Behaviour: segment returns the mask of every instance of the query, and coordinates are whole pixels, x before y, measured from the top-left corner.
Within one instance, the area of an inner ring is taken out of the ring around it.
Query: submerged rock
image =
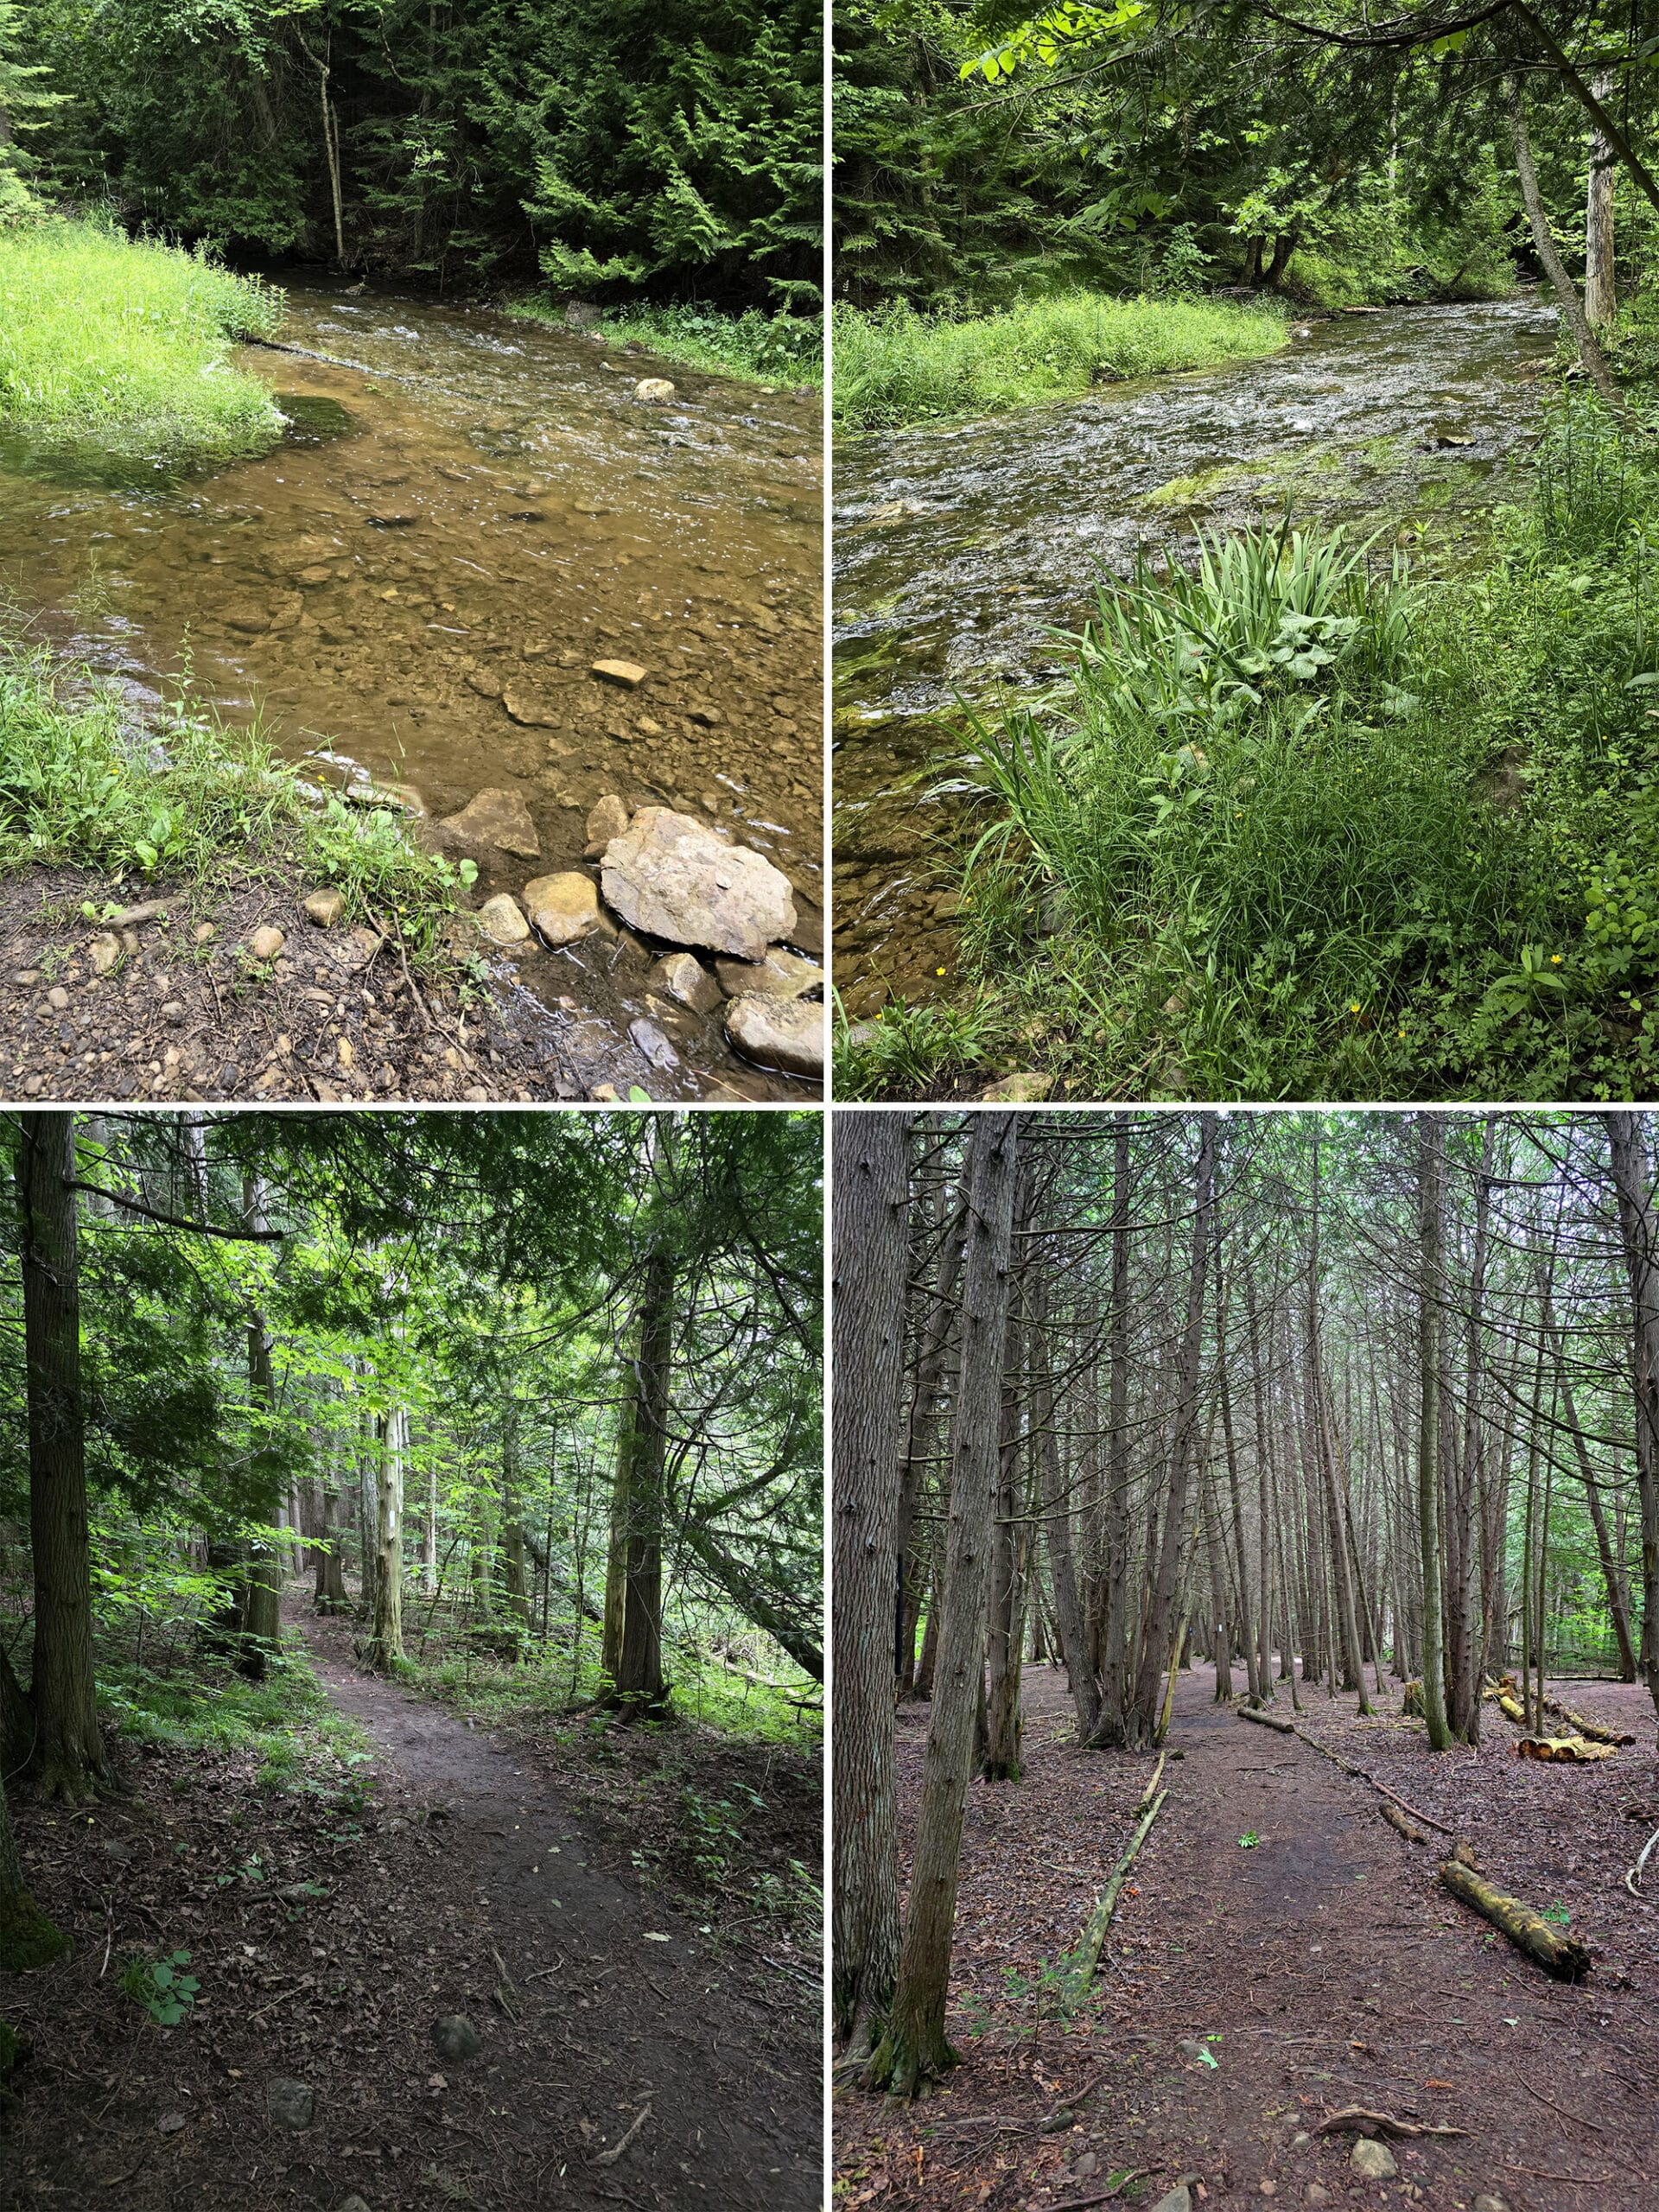
[[[602,659],[591,664],[590,672],[593,676],[630,690],[635,689],[646,679],[649,671],[641,664],[621,659]]]
[[[746,1059],[806,1078],[821,1078],[824,1065],[823,1007],[810,1002],[749,995],[732,1001],[725,1017],[725,1033],[728,1041]]]
[[[534,927],[549,944],[556,948],[577,941],[596,932],[601,927],[597,891],[590,878],[575,870],[537,878],[525,886],[522,896],[524,908]]]
[[[662,378],[645,378],[637,382],[634,387],[635,397],[648,404],[660,404],[676,397],[677,388],[671,381]]]
[[[587,817],[586,835],[589,846],[602,849],[613,839],[626,834],[631,819],[630,810],[620,797],[607,793],[597,801]]]
[[[709,1014],[723,1003],[723,988],[690,951],[679,951],[666,956],[654,964],[647,977],[647,986],[698,1014]]]
[[[753,995],[785,999],[802,998],[823,985],[823,969],[779,947],[772,947],[758,963],[720,959],[715,963],[721,988],[731,997]]]
[[[445,818],[441,826],[447,834],[463,845],[489,847],[531,859],[540,856],[539,839],[525,802],[517,791],[491,786],[479,792],[461,812]]]
[[[785,876],[761,855],[743,846],[728,845],[690,817],[663,808],[645,808],[634,817],[626,834],[610,842],[604,856],[601,880],[605,899],[631,926],[676,944],[703,946],[753,962],[762,960],[771,942],[791,935],[796,918],[791,887]]]
[[[503,946],[524,942],[530,936],[530,927],[518,905],[509,894],[500,893],[486,901],[477,912],[476,919],[479,930],[493,943]]]

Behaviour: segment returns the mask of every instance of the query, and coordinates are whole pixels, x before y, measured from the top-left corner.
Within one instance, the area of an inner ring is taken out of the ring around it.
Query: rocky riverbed
[[[588,866],[588,820],[601,799],[683,815],[723,843],[755,853],[787,880],[795,914],[787,941],[798,956],[822,957],[821,513],[817,394],[763,391],[488,312],[296,287],[283,340],[299,353],[250,349],[243,362],[273,387],[291,430],[271,454],[194,480],[149,465],[106,469],[95,455],[0,450],[0,566],[44,636],[127,692],[140,716],[180,683],[231,725],[257,725],[316,783],[355,795],[403,787],[429,836],[493,792],[518,825],[510,842],[457,829],[455,845],[478,862],[477,905]],[[487,950],[504,1019],[589,1040],[571,1063],[524,1070],[535,1096],[583,1096],[604,1083],[672,1098],[807,1098],[817,1084],[739,1051],[720,1003],[694,1014],[652,976],[667,946],[620,922],[552,947],[537,936]],[[634,1025],[658,1030],[674,1056],[641,1052]],[[279,927],[313,886],[299,884],[270,918]]]

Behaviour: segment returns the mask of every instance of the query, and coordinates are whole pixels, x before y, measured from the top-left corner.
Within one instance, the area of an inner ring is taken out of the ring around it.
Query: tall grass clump
[[[0,231],[0,427],[43,441],[90,443],[115,452],[213,460],[262,451],[281,435],[283,420],[264,388],[229,363],[230,345],[238,338],[271,334],[281,324],[285,305],[281,290],[216,267],[204,257],[158,244],[134,241],[90,222],[49,219]]]
[[[413,956],[432,956],[461,887],[476,875],[475,865],[424,852],[397,814],[317,798],[293,766],[275,754],[257,733],[228,730],[181,700],[142,726],[133,722],[115,690],[16,639],[0,637],[0,870],[15,871],[35,863],[73,864],[112,874],[205,881],[251,868],[335,883],[353,919],[380,924],[394,918]]]
[[[1594,401],[1573,400],[1548,424],[1526,499],[1498,513],[1484,567],[1427,585],[1332,532],[1265,529],[1201,541],[1191,571],[1174,562],[1103,587],[1058,709],[978,715],[959,785],[975,803],[963,861],[969,918],[962,946],[975,1057],[947,1054],[911,1081],[981,1083],[1001,1069],[1048,1073],[1059,1096],[1648,1099],[1659,1077],[1659,463]],[[897,1044],[915,1032],[901,1007],[843,1046],[842,1095],[892,1095]]]
[[[717,374],[754,383],[821,385],[824,382],[823,319],[786,315],[768,315],[754,308],[735,315],[698,302],[658,304],[642,302],[604,308],[594,334],[614,346],[634,343],[664,358]],[[509,301],[507,313],[563,327],[564,302],[537,295]]]
[[[841,307],[833,320],[836,420],[848,430],[898,427],[934,419],[1001,410],[1079,394],[1098,383],[1211,365],[1277,352],[1286,341],[1284,312],[1275,304],[1243,305],[1193,297],[1122,298],[1079,292],[1020,302],[993,314],[957,321],[923,316],[902,302],[870,312]]]

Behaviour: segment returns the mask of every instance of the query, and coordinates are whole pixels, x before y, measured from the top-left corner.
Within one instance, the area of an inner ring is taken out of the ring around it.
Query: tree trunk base
[[[66,1955],[72,1948],[72,1939],[47,1917],[27,1891],[19,1891],[0,1899],[0,1973],[18,1973],[39,1968]]]

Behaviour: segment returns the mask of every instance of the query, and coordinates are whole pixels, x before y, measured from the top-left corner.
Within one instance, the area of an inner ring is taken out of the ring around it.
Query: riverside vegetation
[[[1202,543],[1195,574],[1148,562],[1128,585],[1102,588],[1096,617],[1074,640],[1074,669],[1046,704],[974,719],[963,782],[976,808],[962,857],[964,965],[981,987],[959,1007],[906,1009],[849,1035],[844,1079],[861,1095],[976,1070],[1038,1065],[1072,1095],[1236,1096],[1612,1097],[1640,1096],[1659,1072],[1659,880],[1648,856],[1659,822],[1651,733],[1659,671],[1650,569],[1659,473],[1591,400],[1567,402],[1546,432],[1532,497],[1497,514],[1492,556],[1466,575],[1430,582],[1367,542],[1284,523]]]
[[[1623,31],[1560,9],[1507,9],[1453,33],[1427,4],[1383,33],[1336,0],[1289,31],[1240,10],[1192,24],[1162,4],[1122,11],[922,8],[907,50],[882,10],[856,14],[845,60],[844,293],[876,325],[907,283],[931,315],[916,356],[1015,359],[1021,326],[1069,315],[1083,289],[1127,295],[1154,324],[1218,287],[1233,315],[1490,298],[1541,276],[1562,317],[1561,370],[1524,461],[1476,498],[1491,454],[1466,474],[1467,520],[1426,546],[1413,473],[1382,454],[1383,406],[1347,452],[1287,444],[1318,433],[1320,391],[1289,373],[1256,423],[1288,450],[1240,451],[1230,401],[1250,372],[1217,382],[1191,469],[1105,513],[1112,572],[1057,579],[1045,564],[1041,417],[1018,434],[1035,478],[1029,513],[999,480],[1007,597],[950,613],[920,591],[849,609],[849,733],[872,760],[847,815],[848,877],[862,877],[863,911],[841,918],[861,951],[926,902],[864,863],[899,815],[917,717],[932,690],[945,734],[931,780],[935,873],[960,949],[899,988],[849,967],[859,1020],[843,1027],[840,1081],[849,1096],[969,1090],[1008,1076],[1029,1096],[1643,1096],[1656,1074],[1659,887],[1649,870],[1658,671],[1649,580],[1659,483],[1643,427],[1654,419],[1652,96]],[[961,435],[934,467],[924,437],[872,442],[908,497],[884,504],[877,475],[861,486],[861,523],[895,530],[972,472]],[[1477,446],[1494,412],[1494,379],[1469,378],[1418,435],[1424,448]],[[1013,636],[1020,596],[1065,613],[1039,673],[1034,639]],[[939,575],[976,588],[971,539],[952,538],[937,556]],[[1322,490],[1353,466],[1370,498],[1322,515]],[[1152,440],[1181,404],[1130,401]],[[1260,491],[1245,514],[1221,487],[1252,477]],[[891,677],[897,713],[855,694]],[[957,970],[942,1005],[915,988]],[[1537,374],[1516,350],[1516,391]]]

